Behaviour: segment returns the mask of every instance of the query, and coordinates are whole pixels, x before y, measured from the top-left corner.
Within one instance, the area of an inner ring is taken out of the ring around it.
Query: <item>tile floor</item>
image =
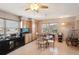
[[[37,46],[36,42],[38,41],[34,41],[30,43],[23,46],[19,48],[14,51],[13,51],[6,55],[79,55],[79,47],[67,46],[65,42],[63,42],[61,43],[56,41],[55,43],[55,47],[54,48],[51,46],[47,48],[43,49],[45,48],[42,48],[38,49]]]

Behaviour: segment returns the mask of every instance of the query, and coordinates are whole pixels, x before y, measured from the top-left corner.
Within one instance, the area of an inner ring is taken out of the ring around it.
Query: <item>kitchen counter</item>
[[[25,44],[23,39],[25,38],[17,37],[10,37],[8,38],[4,40],[5,39],[1,40],[0,41],[0,54],[2,55],[7,54],[7,53],[12,51],[17,48],[19,48],[19,47],[24,45]]]

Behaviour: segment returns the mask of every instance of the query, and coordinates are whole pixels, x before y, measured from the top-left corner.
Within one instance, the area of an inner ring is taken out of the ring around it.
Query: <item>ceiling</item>
[[[42,19],[48,19],[59,18],[66,17],[79,16],[79,4],[77,3],[48,3],[45,5],[48,5],[48,9],[44,10],[43,9],[38,12],[40,13],[36,13],[31,11],[25,11],[25,8],[28,8],[30,4],[28,3],[0,3],[0,10],[1,10],[12,13],[16,15],[25,17],[29,18]],[[44,2],[44,4],[45,4],[45,3]]]

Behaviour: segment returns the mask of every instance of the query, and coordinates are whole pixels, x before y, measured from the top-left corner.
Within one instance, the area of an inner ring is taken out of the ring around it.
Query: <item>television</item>
[[[22,28],[22,33],[29,33],[29,28]]]

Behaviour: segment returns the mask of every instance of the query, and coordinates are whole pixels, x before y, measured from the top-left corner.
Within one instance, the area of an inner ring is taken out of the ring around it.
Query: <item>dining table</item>
[[[53,40],[53,36],[49,35],[45,35],[47,36],[42,36],[42,41],[39,41],[40,48],[42,46],[48,48],[46,47],[50,47],[50,46],[54,48],[54,42],[56,41]]]

